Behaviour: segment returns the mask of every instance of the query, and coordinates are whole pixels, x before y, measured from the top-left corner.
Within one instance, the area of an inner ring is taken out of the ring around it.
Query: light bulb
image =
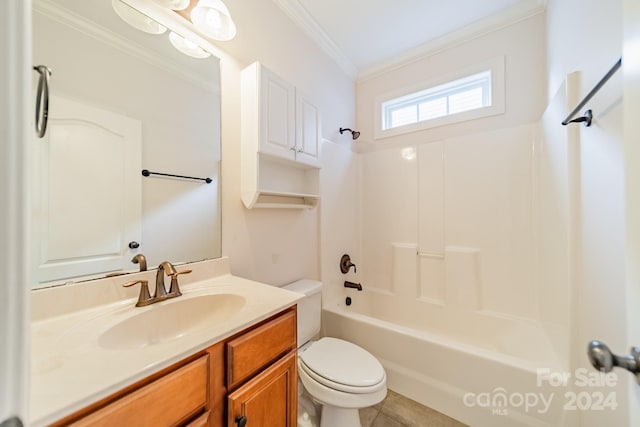
[[[213,39],[223,41],[230,40],[236,36],[236,27],[225,4],[220,0],[199,0],[196,6],[191,11],[190,17],[194,25],[205,35]]]
[[[210,53],[201,48],[200,46],[193,42],[173,32],[169,33],[169,39],[172,45],[181,52],[189,56],[200,59],[209,57]]]
[[[189,0],[154,0],[156,3],[163,7],[169,8],[175,10],[182,10],[188,7],[189,5]]]
[[[134,8],[120,0],[112,0],[112,7],[120,18],[130,25],[137,29],[150,34],[163,34],[168,29]]]
[[[214,9],[208,9],[206,13],[206,17],[205,19],[206,25],[212,27],[210,28],[218,29],[222,28],[223,22],[223,18],[221,14],[218,10]]]

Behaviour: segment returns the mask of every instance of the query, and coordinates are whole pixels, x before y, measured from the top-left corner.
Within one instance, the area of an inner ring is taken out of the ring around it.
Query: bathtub
[[[561,426],[576,425],[575,412],[565,411],[567,388],[550,381],[568,370],[560,366],[541,327],[531,322],[503,319],[486,313],[457,313],[435,307],[430,310],[422,310],[422,319],[440,320],[429,327],[403,326],[399,320],[392,321],[380,319],[367,313],[375,303],[376,294],[363,291],[354,296],[352,304],[348,307],[342,302],[325,304],[323,308],[323,335],[341,338],[360,345],[378,358],[388,374],[388,388],[471,426],[503,427],[526,426]],[[454,330],[460,325],[466,325],[466,330]],[[451,322],[451,316],[455,316],[457,321]],[[430,319],[432,312],[438,314]]]

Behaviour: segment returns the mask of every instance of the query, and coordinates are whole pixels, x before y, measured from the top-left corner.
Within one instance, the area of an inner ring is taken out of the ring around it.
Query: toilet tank
[[[322,283],[314,280],[303,279],[284,286],[283,288],[291,291],[300,293],[306,296],[297,302],[297,333],[298,347],[309,341],[320,332],[321,320],[321,307],[322,309],[321,297]]]

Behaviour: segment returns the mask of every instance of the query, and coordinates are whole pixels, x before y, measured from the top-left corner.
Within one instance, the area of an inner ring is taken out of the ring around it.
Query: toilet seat
[[[384,369],[378,360],[363,348],[349,342],[334,338],[326,337],[314,342],[304,351],[299,354],[299,367],[308,375],[316,381],[328,387],[342,392],[360,394],[373,393],[386,386],[386,375]]]

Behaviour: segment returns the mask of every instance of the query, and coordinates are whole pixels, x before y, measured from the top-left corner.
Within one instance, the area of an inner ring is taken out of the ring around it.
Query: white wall
[[[378,149],[395,145],[409,145],[418,142],[435,141],[450,137],[531,123],[537,120],[544,109],[546,88],[545,81],[545,52],[544,33],[545,23],[544,14],[539,14],[522,21],[421,59],[377,77],[357,82],[357,125],[362,134],[359,141],[368,143],[359,145],[364,150]],[[400,136],[373,141],[374,121],[374,99],[378,96],[447,75],[493,58],[498,56],[505,56],[506,92],[506,110],[504,114],[447,126],[443,126]]]
[[[229,54],[221,60],[222,85],[223,231],[223,253],[230,257],[232,272],[237,275],[272,284],[280,285],[301,278],[320,278],[320,209],[300,211],[295,210],[245,209],[240,200],[240,71],[254,61],[259,61],[303,91],[319,107],[322,117],[322,137],[332,140],[347,140],[337,132],[339,127],[352,124],[354,119],[354,84],[328,56],[316,45],[271,1],[251,0],[227,3],[238,29],[237,38],[220,46]],[[333,165],[325,161],[323,174],[333,171]],[[331,255],[336,259],[336,266],[342,253]]]
[[[472,270],[465,273],[473,283],[473,309],[538,320],[537,299],[533,279],[532,192],[533,132],[530,125],[538,120],[544,108],[545,96],[545,22],[543,13],[534,16],[368,80],[357,82],[357,118],[363,141],[356,143],[356,149],[362,153],[362,229],[364,286],[383,292],[408,292],[418,298],[440,304],[452,301],[454,279],[446,272],[460,271],[459,261]],[[372,141],[374,103],[377,96],[441,76],[492,58],[504,55],[506,72],[506,110],[504,114]],[[421,253],[419,283],[406,285],[408,290],[393,289],[394,261],[392,243],[414,244]]]
[[[573,368],[589,366],[585,351],[588,341],[595,339],[603,340],[617,353],[626,353],[624,283],[625,278],[624,225],[624,162],[622,144],[622,96],[621,73],[617,73],[587,107],[594,109],[595,121],[591,128],[579,127],[579,141],[576,156],[576,174],[575,215],[571,220],[575,236],[573,240],[573,262],[574,278],[572,300],[573,339],[571,343]],[[548,89],[549,98],[557,90],[568,73],[578,70],[580,78],[580,96],[584,96],[618,59],[622,49],[622,0],[608,1],[548,0],[547,11]],[[614,412],[584,411],[580,413],[580,426],[627,425],[625,393],[617,392],[620,408]],[[628,381],[631,376],[620,370],[617,375],[621,381]]]
[[[325,141],[323,148],[321,179],[322,194],[321,205],[321,275],[324,285],[323,297],[326,302],[332,302],[342,298],[348,294],[357,297],[357,290],[347,290],[342,286],[345,280],[359,283],[363,275],[362,239],[360,226],[362,219],[368,217],[372,212],[361,212],[361,191],[362,187],[361,178],[361,156],[356,154],[347,146]],[[339,269],[340,260],[343,254],[350,255],[352,263],[356,264],[356,271],[352,269],[345,275]]]

